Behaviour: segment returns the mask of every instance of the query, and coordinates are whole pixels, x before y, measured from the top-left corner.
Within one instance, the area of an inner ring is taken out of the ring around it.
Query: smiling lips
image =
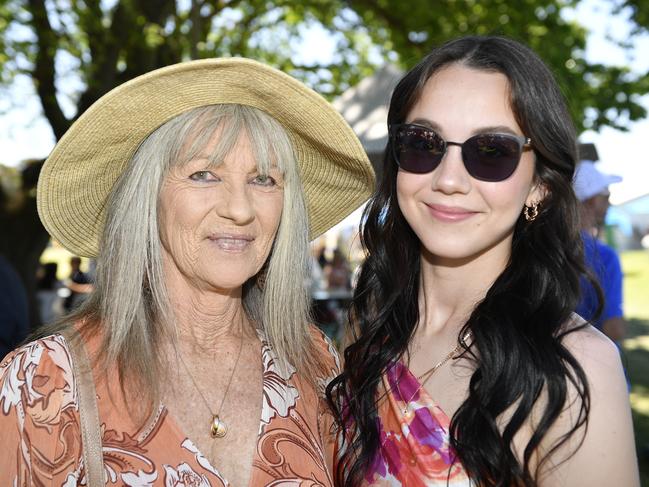
[[[463,221],[477,214],[478,212],[469,210],[464,208],[434,204],[426,204],[427,207],[431,215],[436,219],[443,222],[458,222]]]
[[[230,234],[221,233],[217,234],[213,234],[208,237],[210,241],[214,242],[219,249],[229,252],[240,252],[246,250],[249,245],[254,241],[254,237],[248,235]]]

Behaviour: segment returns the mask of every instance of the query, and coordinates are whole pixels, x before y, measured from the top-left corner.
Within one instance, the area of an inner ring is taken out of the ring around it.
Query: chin
[[[438,246],[423,246],[423,255],[431,261],[462,261],[475,256],[475,253],[467,250],[461,249],[456,246],[452,247],[442,247]]]
[[[422,246],[423,254],[430,262],[442,264],[449,266],[458,266],[466,264],[481,257],[491,253],[491,251],[498,247],[500,249],[499,245],[473,247],[465,246],[466,242],[461,242],[449,243],[446,245],[440,245],[438,241],[436,245],[426,246]]]
[[[463,238],[462,237],[447,239],[441,239],[438,232],[437,237],[429,238],[429,243],[422,239],[421,244],[422,250],[434,256],[442,258],[461,258],[475,253],[476,249],[470,248],[467,244],[467,237]]]
[[[252,276],[246,276],[242,275],[238,276],[227,276],[222,275],[218,276],[211,276],[204,279],[204,281],[207,287],[220,292],[237,290],[242,288],[243,286]]]

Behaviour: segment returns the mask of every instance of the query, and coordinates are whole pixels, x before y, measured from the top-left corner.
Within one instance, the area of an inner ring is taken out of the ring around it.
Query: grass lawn
[[[642,485],[649,487],[649,251],[629,251],[621,255],[624,276],[624,306],[629,325],[626,339],[623,344],[624,355],[623,359],[632,385],[631,401]]]

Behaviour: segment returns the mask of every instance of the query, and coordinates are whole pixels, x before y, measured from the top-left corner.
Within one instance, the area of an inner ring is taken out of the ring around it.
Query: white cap
[[[610,184],[622,181],[621,177],[616,175],[604,174],[597,169],[593,161],[584,160],[577,165],[573,182],[574,190],[579,201],[584,201],[606,190]]]

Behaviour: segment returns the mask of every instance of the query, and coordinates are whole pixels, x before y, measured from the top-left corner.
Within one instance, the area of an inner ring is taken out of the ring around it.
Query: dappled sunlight
[[[630,321],[638,321],[644,325],[644,330],[645,334],[649,334],[649,325],[645,320],[649,320],[649,304],[647,297],[649,294],[649,253],[645,250],[639,250],[635,251],[629,251],[621,253],[621,259],[624,275],[624,308],[627,319],[632,318]],[[632,336],[634,330],[630,330]]]
[[[628,251],[621,254],[621,258],[624,275],[624,309],[627,321],[627,337],[622,344],[624,353],[622,359],[631,383],[630,401],[633,413],[633,420],[642,485],[649,485],[649,329],[649,303],[647,299],[649,292],[649,253],[645,251]]]
[[[637,336],[632,338],[628,338],[624,340],[624,349],[628,351],[633,350],[643,349],[649,351],[649,335],[643,335],[641,336]]]
[[[645,386],[636,386],[634,385],[630,394],[630,400],[633,410],[637,413],[647,416],[649,416],[649,388]]]

